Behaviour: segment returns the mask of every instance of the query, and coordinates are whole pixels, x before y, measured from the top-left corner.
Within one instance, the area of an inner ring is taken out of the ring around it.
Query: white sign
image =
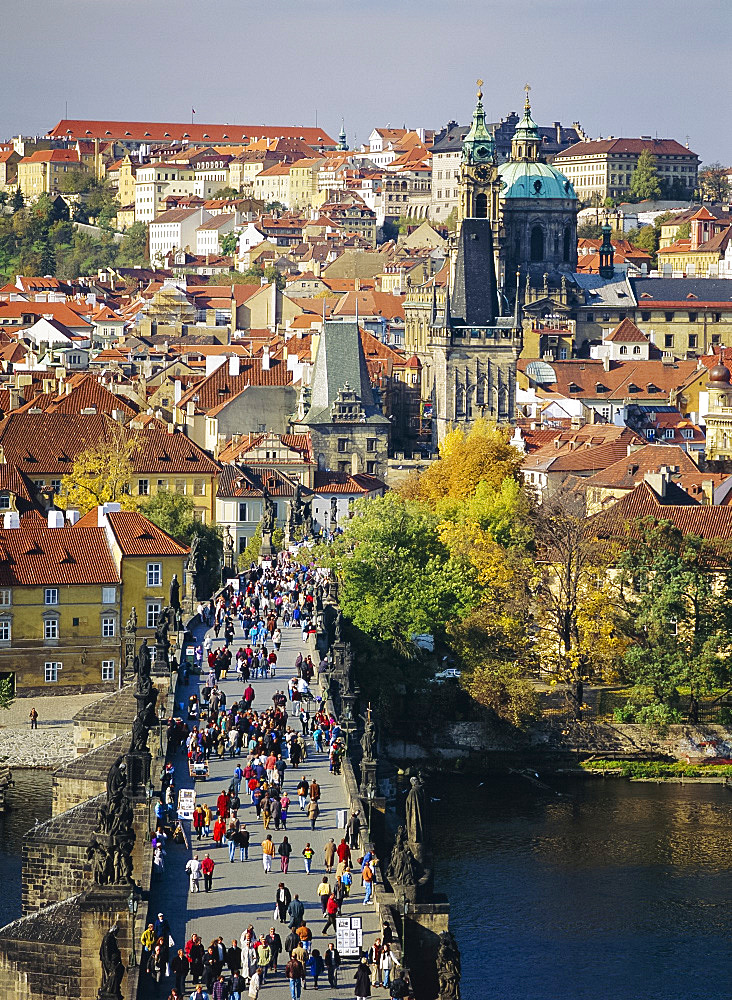
[[[239,577],[234,577],[236,578],[231,578],[226,580],[226,586],[232,588],[233,592],[239,592]]]
[[[336,918],[336,948],[342,956],[353,956],[358,957],[361,953],[363,938],[361,926],[361,917],[342,918]]]
[[[196,790],[192,788],[181,788],[178,794],[178,818],[183,819],[192,820],[196,802]]]

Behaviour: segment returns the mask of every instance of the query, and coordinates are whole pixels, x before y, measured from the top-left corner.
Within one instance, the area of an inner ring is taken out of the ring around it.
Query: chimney
[[[18,388],[12,387],[9,390],[9,410],[12,411],[18,409],[20,402],[20,393]]]
[[[65,512],[67,521],[71,526],[75,525],[78,521],[80,516],[79,511],[75,509],[67,509]]]
[[[229,356],[229,375],[234,378],[240,374],[240,359],[238,354],[234,354]]]
[[[261,362],[263,370],[270,370],[270,352],[269,345],[264,345],[262,355],[262,362]]]
[[[555,131],[555,139],[557,144],[561,146],[561,126],[560,122],[556,121],[552,123]]]
[[[659,472],[655,473],[647,472],[644,476],[644,480],[656,493],[661,499],[667,495],[668,487],[671,477],[667,467],[662,467]]]
[[[19,514],[15,511],[9,511],[4,514],[3,519],[3,528],[8,529],[19,528]]]
[[[608,372],[611,370],[611,360],[608,354],[603,357],[603,371]]]
[[[48,528],[63,528],[65,521],[64,512],[59,510],[49,510],[47,517]]]
[[[361,283],[360,278],[356,277],[354,280],[354,288],[355,292],[359,292],[361,289]]]
[[[115,512],[119,512],[121,509],[121,504],[117,502],[108,502],[102,505],[99,505],[97,509],[98,513],[97,522],[98,520],[98,527],[105,527],[107,523],[106,516],[108,513]]]
[[[714,485],[713,480],[704,480],[702,483],[702,494],[703,496],[702,503],[706,505],[714,505]]]

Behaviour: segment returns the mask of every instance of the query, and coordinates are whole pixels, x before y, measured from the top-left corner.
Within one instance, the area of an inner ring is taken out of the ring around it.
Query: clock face
[[[483,157],[487,156],[488,152],[487,148],[484,146],[479,146],[477,149],[477,153],[479,157]]]

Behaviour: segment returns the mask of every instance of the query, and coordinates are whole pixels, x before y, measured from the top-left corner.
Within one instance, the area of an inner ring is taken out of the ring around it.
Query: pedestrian
[[[392,970],[395,964],[395,961],[389,945],[384,945],[380,956],[379,965],[381,984],[387,990],[390,986],[390,979]]]
[[[311,874],[312,859],[315,853],[309,842],[307,842],[302,852],[304,858],[306,874]]]
[[[354,810],[349,819],[346,829],[348,837],[348,844],[351,849],[356,849],[359,843],[360,819],[356,810]]]
[[[305,973],[303,965],[298,959],[291,957],[285,968],[285,973],[290,985],[290,990],[291,1000],[300,1000],[303,981],[305,977]]]
[[[381,976],[380,961],[382,950],[382,944],[381,939],[377,937],[368,952],[368,960],[372,975],[372,985],[378,988],[381,984]]]
[[[275,903],[277,918],[282,923],[286,922],[287,914],[292,898],[289,890],[282,881],[280,882],[275,897]]]
[[[270,927],[269,932],[265,937],[265,942],[270,949],[271,955],[270,969],[273,973],[277,973],[277,967],[279,955],[282,951],[282,943],[280,935],[276,931],[274,927]]]
[[[192,819],[193,827],[197,839],[201,840],[203,836],[204,826],[204,811],[202,805],[198,804],[194,810]]]
[[[322,912],[325,916],[326,910],[326,904],[331,892],[328,878],[324,874],[323,878],[317,888],[316,891],[321,903]]]
[[[242,862],[249,859],[248,856],[250,837],[250,833],[246,828],[246,824],[241,824],[237,833],[237,840],[240,851],[240,861]]]
[[[242,954],[241,949],[236,939],[232,939],[231,945],[226,952],[226,962],[232,975],[241,971],[242,965]]]
[[[319,978],[323,973],[325,968],[323,959],[318,949],[313,949],[307,963],[307,969],[313,979],[313,983],[314,989],[318,990],[318,982]]]
[[[165,977],[166,965],[164,956],[162,952],[160,943],[156,944],[153,952],[148,960],[147,971],[154,982],[159,986]]]
[[[331,926],[336,930],[336,917],[338,913],[339,907],[338,901],[333,893],[331,893],[326,902],[326,922],[322,932],[323,935],[327,934],[328,930]]]
[[[307,779],[303,776],[297,786],[296,790],[301,811],[304,811],[306,807],[308,792],[310,787]]]
[[[211,891],[213,873],[215,864],[208,853],[201,863],[201,869],[204,879],[204,888],[205,892]]]
[[[212,1000],[228,1000],[229,992],[228,984],[225,981],[223,974],[220,973],[214,984],[212,990]]]
[[[371,982],[369,972],[368,961],[366,957],[362,957],[356,971],[354,978],[356,983],[355,988],[355,994],[356,1000],[366,1000],[371,997]]]
[[[230,862],[233,863],[235,859],[235,852],[238,840],[238,833],[236,823],[232,821],[226,836],[228,844]]]
[[[371,905],[372,901],[373,880],[374,876],[370,863],[365,863],[362,872],[362,878],[365,890],[364,905]]]
[[[325,869],[327,873],[332,873],[334,861],[336,854],[336,846],[332,837],[325,846],[324,853]]]
[[[194,986],[200,981],[203,971],[203,965],[204,949],[200,937],[194,933],[191,938],[186,944],[185,953],[190,963],[190,969]]]
[[[199,883],[201,872],[201,863],[198,858],[198,855],[194,855],[188,862],[185,867],[185,870],[188,871],[190,879],[190,892],[195,893],[199,892]]]
[[[260,977],[259,970],[256,970],[249,980],[248,996],[253,1000],[257,1000],[259,994],[261,982]]]
[[[246,988],[245,980],[241,974],[237,972],[232,975],[229,982],[230,990],[229,1000],[243,1000],[243,994]]]
[[[262,859],[264,872],[268,874],[271,872],[272,861],[275,853],[275,847],[271,835],[268,835],[262,843]]]
[[[290,921],[289,927],[293,930],[295,930],[302,924],[304,916],[304,905],[296,892],[289,905],[287,911]]]
[[[330,942],[324,956],[324,963],[326,970],[329,984],[331,988],[337,988],[338,969],[341,962],[340,955],[334,943]]]
[[[307,808],[307,814],[310,821],[311,829],[315,831],[316,821],[320,811],[317,800],[311,798]]]
[[[33,730],[38,728],[38,713],[35,707],[32,707],[29,715],[30,725],[30,729]]]
[[[280,822],[283,830],[287,830],[287,819],[288,809],[291,801],[288,795],[284,791],[280,797]]]
[[[281,867],[281,872],[286,873],[288,872],[290,856],[292,852],[292,847],[286,835],[285,835],[282,842],[279,846],[278,851],[280,857]]]
[[[211,833],[212,812],[207,803],[203,803],[204,825],[204,834],[206,838],[210,837]]]

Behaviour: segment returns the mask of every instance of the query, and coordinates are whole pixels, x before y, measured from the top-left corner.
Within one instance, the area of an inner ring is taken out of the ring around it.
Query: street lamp
[[[128,899],[128,909],[131,915],[132,927],[131,935],[132,939],[132,949],[130,961],[130,967],[133,968],[137,966],[136,947],[136,931],[135,922],[139,904],[139,899],[133,888]]]
[[[369,782],[365,789],[365,792],[369,807],[368,820],[368,838],[370,843],[371,837],[372,813],[373,804],[376,794],[376,789],[373,783]]]
[[[402,918],[402,949],[401,964],[403,969],[406,968],[406,920],[409,909],[409,902],[405,893],[403,893],[400,899]]]
[[[150,777],[146,788],[147,810],[147,828],[146,839],[151,842],[151,806],[154,793],[154,786]]]
[[[157,756],[161,759],[166,755],[163,747],[163,738],[162,734],[164,721],[166,716],[165,707],[161,704],[158,711],[159,727],[159,747]]]

